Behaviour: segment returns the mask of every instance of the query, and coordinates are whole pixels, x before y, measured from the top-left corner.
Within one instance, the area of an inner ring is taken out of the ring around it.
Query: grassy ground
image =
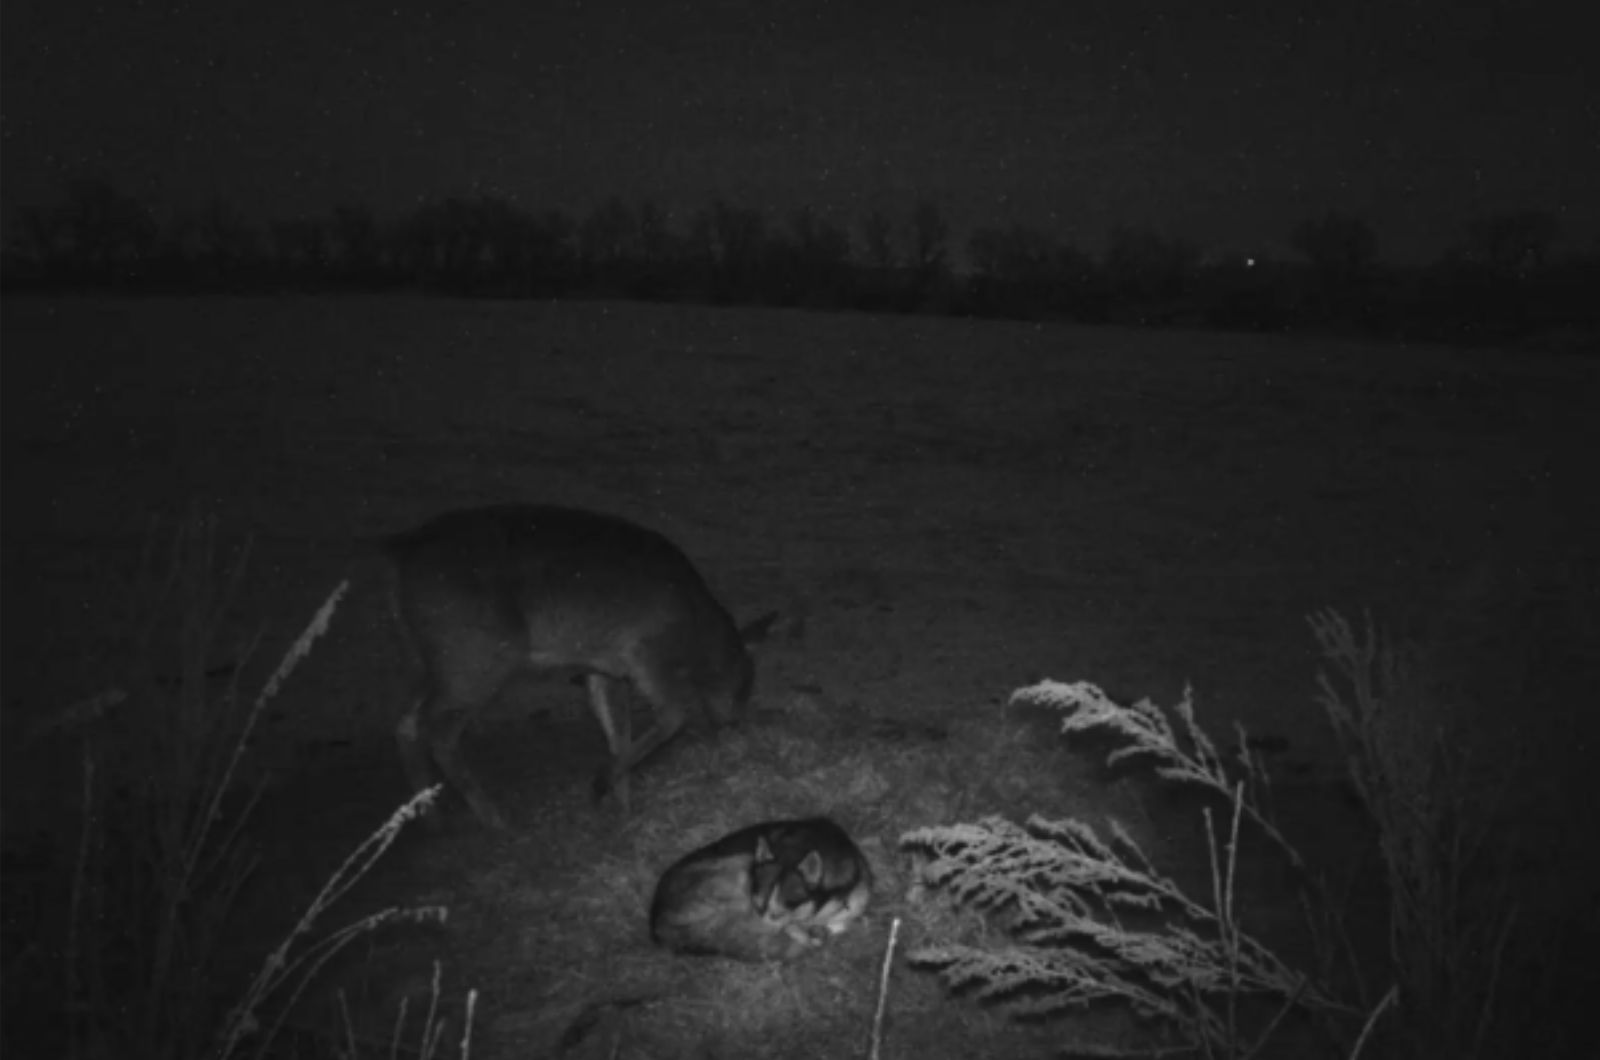
[[[781,608],[785,635],[761,651],[756,725],[721,743],[685,738],[645,768],[628,821],[586,805],[584,794],[602,745],[578,690],[556,679],[518,688],[480,727],[468,752],[521,827],[509,841],[458,824],[439,837],[408,836],[352,901],[443,901],[454,908],[448,929],[386,935],[335,976],[376,1028],[444,956],[448,983],[481,988],[477,1056],[544,1054],[585,1013],[594,1027],[573,1049],[627,1055],[838,1055],[864,1040],[888,918],[905,913],[910,944],[937,921],[908,905],[901,831],[990,813],[1117,814],[1185,860],[1194,808],[1100,775],[1094,758],[1063,752],[1038,728],[999,709],[1010,690],[1041,676],[1094,679],[1119,694],[1171,702],[1192,681],[1204,724],[1221,735],[1235,718],[1288,744],[1275,763],[1315,810],[1329,858],[1351,864],[1322,808],[1338,775],[1311,692],[1317,657],[1302,616],[1323,605],[1372,610],[1390,624],[1451,646],[1447,665],[1484,748],[1512,749],[1551,783],[1518,789],[1515,812],[1537,838],[1523,871],[1549,911],[1596,898],[1566,856],[1598,806],[1590,786],[1566,783],[1593,744],[1593,712],[1572,708],[1595,663],[1578,631],[1594,628],[1597,526],[1587,425],[1600,390],[1591,364],[1233,336],[655,306],[481,304],[395,300],[9,300],[4,307],[4,786],[8,852],[59,825],[71,760],[10,754],[31,720],[89,693],[149,517],[198,504],[255,544],[220,656],[270,661],[339,577],[354,575],[356,590],[278,705],[260,751],[279,779],[262,811],[268,853],[238,962],[299,912],[295,901],[405,794],[388,729],[407,679],[361,540],[457,505],[515,498],[595,506],[639,519],[678,539],[740,618]],[[672,960],[648,948],[643,913],[656,873],[679,854],[724,830],[768,815],[832,812],[862,840],[882,882],[865,929],[790,969]],[[1027,1029],[946,999],[934,979],[895,970],[889,1055],[965,1055],[1128,1039],[1116,1013]]]

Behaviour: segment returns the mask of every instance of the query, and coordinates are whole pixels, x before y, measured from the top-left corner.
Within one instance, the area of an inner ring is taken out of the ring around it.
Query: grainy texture
[[[772,980],[680,966],[648,945],[645,908],[655,875],[677,852],[758,819],[829,813],[861,840],[889,897],[904,877],[876,852],[906,829],[994,813],[1088,813],[1128,802],[1074,756],[1056,757],[1049,728],[1023,729],[996,708],[1014,688],[1042,677],[1094,680],[1116,694],[1170,703],[1192,681],[1202,723],[1219,735],[1238,717],[1314,770],[1326,765],[1306,612],[1328,605],[1458,635],[1463,687],[1502,690],[1483,720],[1505,738],[1539,737],[1527,753],[1550,772],[1574,764],[1596,713],[1564,709],[1560,680],[1593,661],[1573,628],[1594,630],[1597,524],[1587,426],[1600,399],[1592,364],[1317,340],[665,306],[263,298],[197,300],[8,299],[3,310],[4,704],[8,727],[103,689],[99,664],[149,517],[198,504],[255,544],[225,644],[272,661],[340,576],[356,575],[351,597],[285,692],[261,748],[287,768],[263,820],[283,826],[262,908],[276,914],[299,879],[316,878],[405,795],[390,732],[407,673],[361,543],[451,508],[511,500],[596,507],[659,529],[696,559],[738,621],[780,607],[790,632],[757,652],[756,729],[724,743],[680,739],[634,778],[643,813],[625,826],[587,808],[586,778],[606,752],[577,687],[548,681],[512,691],[467,753],[525,829],[517,842],[448,835],[395,862],[374,898],[450,901],[449,982],[484,987],[478,1057],[540,1054],[599,988],[675,999],[640,1011],[640,1053],[840,1054],[862,1040],[888,900],[825,952]],[[887,1034],[896,1055],[1020,1054],[1026,1034],[947,1004],[931,981],[897,975]],[[0,771],[8,810],[49,811],[74,762],[35,754]],[[412,939],[383,958],[372,1020],[380,1028],[434,943]],[[1591,789],[1549,786],[1561,809],[1529,821],[1554,830],[1596,818]],[[1539,679],[1485,681],[1486,643],[1513,646]],[[906,923],[906,947],[926,941],[925,925]],[[271,943],[272,914],[251,922]]]

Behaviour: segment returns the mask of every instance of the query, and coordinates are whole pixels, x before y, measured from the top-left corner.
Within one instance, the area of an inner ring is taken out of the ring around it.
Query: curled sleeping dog
[[[658,944],[678,953],[728,956],[747,961],[789,960],[842,932],[864,911],[870,896],[873,876],[865,858],[843,828],[825,817],[761,823],[742,829],[688,854],[665,871],[657,885],[651,909],[651,936]]]

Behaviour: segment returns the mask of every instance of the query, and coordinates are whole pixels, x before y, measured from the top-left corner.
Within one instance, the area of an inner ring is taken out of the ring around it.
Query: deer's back
[[[716,669],[744,657],[736,626],[686,556],[664,536],[616,517],[552,506],[508,505],[447,513],[386,541],[394,571],[397,610],[425,653],[434,654],[466,639],[494,639],[536,666],[581,665],[611,673],[626,672],[628,659],[643,645],[680,659],[684,667]]]

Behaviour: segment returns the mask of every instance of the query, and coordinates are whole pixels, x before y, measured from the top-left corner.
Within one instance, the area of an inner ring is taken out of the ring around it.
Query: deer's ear
[[[754,859],[757,864],[776,860],[773,855],[766,837],[764,835],[758,837],[755,848]]]
[[[774,610],[755,618],[741,626],[738,631],[740,639],[746,646],[752,646],[760,644],[766,641],[780,615],[780,611]]]

